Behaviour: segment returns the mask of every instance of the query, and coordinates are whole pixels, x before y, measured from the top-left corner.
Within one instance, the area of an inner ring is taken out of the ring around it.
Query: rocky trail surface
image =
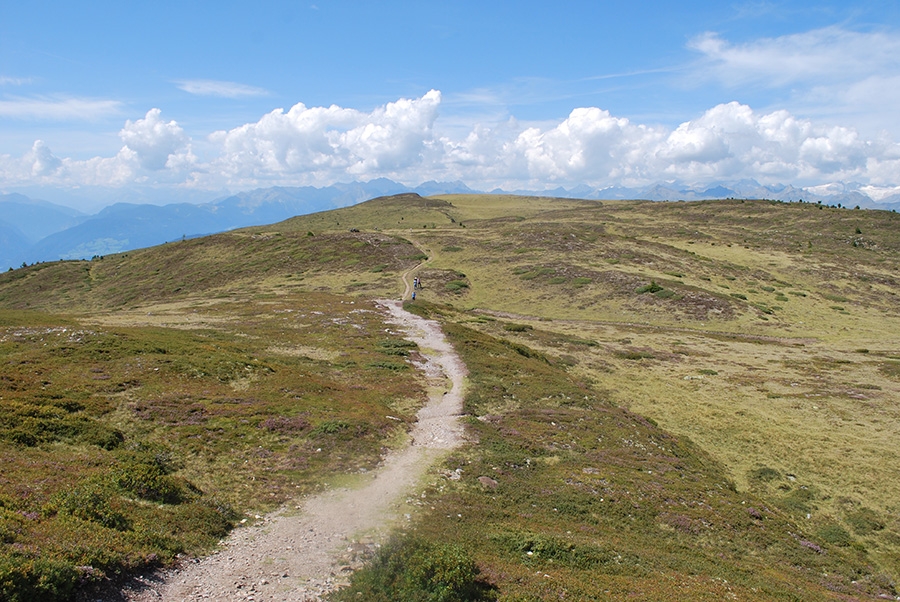
[[[184,563],[180,566],[155,575],[138,578],[108,601],[148,602],[163,600],[167,602],[210,600],[221,601],[316,601],[348,581],[349,575],[387,534],[391,527],[408,517],[412,507],[407,504],[417,497],[416,488],[439,455],[461,443],[462,429],[458,418],[462,407],[464,366],[437,323],[414,315],[404,310],[400,301],[384,300],[378,302],[386,313],[386,321],[394,326],[408,339],[417,343],[425,362],[415,364],[427,381],[430,400],[418,413],[409,445],[386,456],[378,469],[364,475],[356,486],[335,489],[298,501],[290,508],[262,517],[254,525],[236,529],[211,556]]]

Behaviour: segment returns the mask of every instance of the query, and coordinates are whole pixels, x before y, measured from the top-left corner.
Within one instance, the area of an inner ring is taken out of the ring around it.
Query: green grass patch
[[[464,280],[453,280],[445,284],[445,289],[451,292],[458,292],[463,290],[469,288],[468,282]]]
[[[527,281],[536,279],[543,276],[550,274],[555,273],[555,268],[544,267],[546,268],[531,269],[521,274],[520,278]]]
[[[639,294],[652,293],[654,294],[662,292],[665,289],[654,281],[651,281],[651,283],[642,286],[636,289],[635,293]]]
[[[840,295],[823,293],[822,295],[826,300],[842,303],[846,303],[850,302],[850,299]]]

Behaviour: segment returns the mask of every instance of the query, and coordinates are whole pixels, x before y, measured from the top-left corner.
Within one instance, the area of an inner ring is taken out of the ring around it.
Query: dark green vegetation
[[[72,325],[72,319],[23,323],[26,314],[1,312],[0,443],[0,598],[6,600],[66,599],[77,582],[98,580],[132,568],[172,561],[177,554],[207,550],[249,511],[263,511],[320,486],[325,476],[372,468],[400,426],[411,420],[422,392],[411,371],[395,371],[395,352],[414,353],[405,341],[388,346],[380,317],[368,304],[329,295],[309,294],[303,298],[241,303],[229,301],[188,311],[201,322],[176,328],[153,326]]]
[[[448,457],[421,499],[421,514],[336,599],[455,600],[660,599],[843,600],[895,595],[900,572],[900,452],[895,444],[900,436],[900,215],[753,200],[680,203],[594,202],[535,198],[402,195],[276,224],[81,262],[42,264],[0,275],[0,598],[64,600],[77,584],[209,549],[236,521],[374,464],[385,447],[396,443],[424,395],[407,361],[416,349],[387,332],[370,299],[401,292],[400,274],[416,266],[424,285],[415,309],[441,322],[470,370],[466,412],[471,442]]]
[[[421,602],[452,602],[456,601],[483,602],[496,600],[496,590],[480,577],[478,566],[465,549],[457,545],[432,542],[407,536],[390,542],[381,548],[369,564],[354,575],[352,585],[334,594],[331,599],[337,602],[363,600],[374,602],[394,602],[398,600]]]

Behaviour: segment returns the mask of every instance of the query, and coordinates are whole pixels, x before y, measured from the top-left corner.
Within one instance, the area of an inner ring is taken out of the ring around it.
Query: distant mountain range
[[[116,203],[93,215],[87,215],[73,209],[18,194],[0,195],[0,269],[13,268],[26,264],[63,259],[82,259],[156,245],[186,237],[194,237],[249,226],[273,223],[295,216],[352,205],[372,198],[404,192],[415,192],[424,196],[439,194],[479,192],[460,182],[430,182],[411,188],[388,179],[379,179],[364,183],[337,184],[326,187],[275,187],[243,192],[203,204],[178,203],[163,205]],[[491,192],[592,199],[699,200],[721,198],[766,198],[776,200],[818,202],[841,206],[900,210],[900,194],[874,202],[854,184],[838,184],[822,189],[819,194],[790,186],[764,186],[751,179],[731,184],[719,184],[703,188],[665,184],[658,184],[641,189],[620,187],[594,188],[586,186],[539,191],[518,190],[514,191],[495,190]]]
[[[861,191],[861,186],[857,184],[836,183],[814,190],[799,188],[788,185],[763,185],[753,180],[743,180],[726,184],[720,183],[702,187],[671,184],[656,184],[642,188],[611,187],[601,188],[581,186],[570,189],[560,188],[536,193],[532,191],[515,191],[516,194],[538,194],[572,198],[597,199],[641,199],[658,201],[669,200],[683,200],[688,201],[733,198],[742,199],[765,199],[795,202],[802,201],[827,204],[870,209],[900,210],[900,194],[881,199],[877,202]]]

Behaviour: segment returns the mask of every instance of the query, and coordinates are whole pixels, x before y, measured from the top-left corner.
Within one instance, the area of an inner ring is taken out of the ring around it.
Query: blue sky
[[[460,180],[478,189],[628,185],[675,181],[692,184],[753,178],[761,182],[813,187],[855,181],[876,200],[897,191],[900,177],[900,4],[894,1],[850,2],[639,2],[429,2],[270,1],[242,2],[61,2],[0,0],[0,192],[41,191],[48,200],[66,192],[106,198],[205,198],[222,192],[276,185],[316,185],[388,177],[413,186],[428,180]]]

